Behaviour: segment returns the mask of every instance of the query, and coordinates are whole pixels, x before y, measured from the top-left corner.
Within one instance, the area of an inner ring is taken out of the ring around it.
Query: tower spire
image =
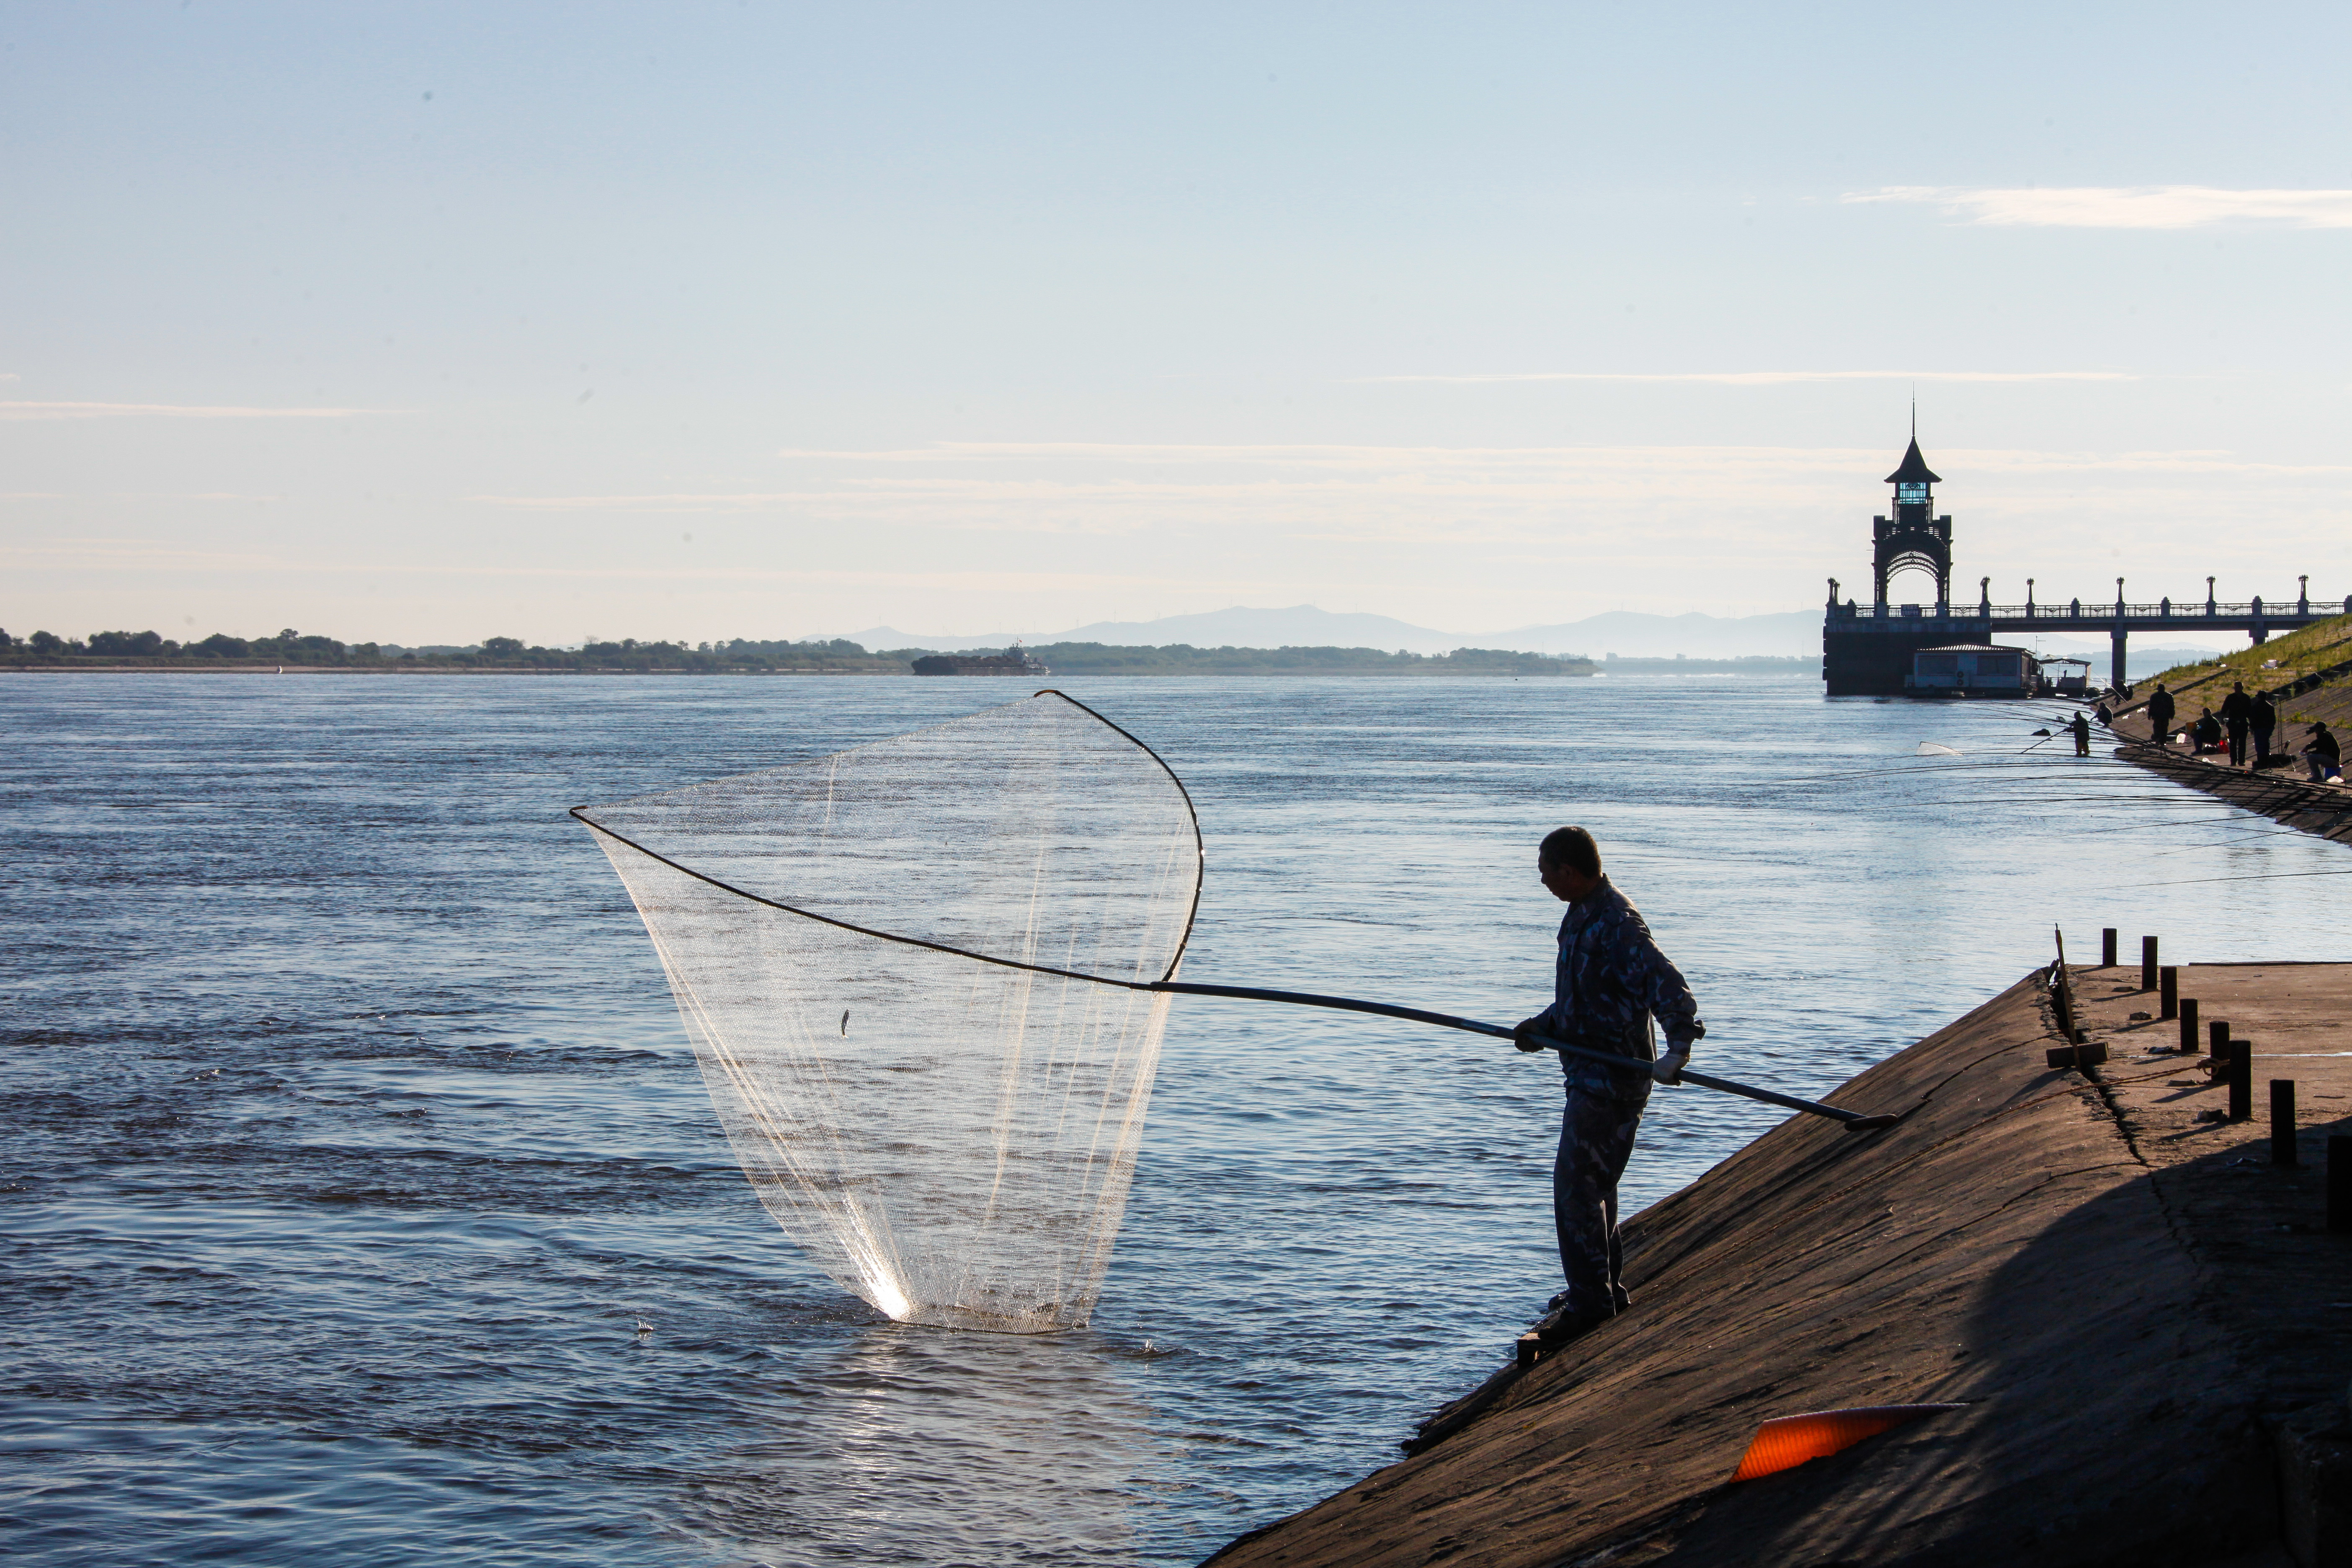
[[[1938,616],[1948,607],[1951,561],[1949,520],[1934,515],[1932,486],[1941,480],[1927,464],[1916,437],[1916,395],[1912,410],[1912,434],[1900,466],[1885,480],[1895,487],[1893,515],[1874,520],[1876,542],[1874,603],[1883,605],[1888,598],[1888,580],[1897,572],[1908,569],[1925,570],[1934,575]]]

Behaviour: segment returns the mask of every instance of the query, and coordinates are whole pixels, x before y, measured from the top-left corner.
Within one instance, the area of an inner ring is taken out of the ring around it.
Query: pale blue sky
[[[1997,595],[2170,592],[2352,592],[2345,550],[2352,151],[2344,7],[1866,7],[222,5],[0,5],[0,492],[7,629],[312,630],[386,641],[812,635],[884,622],[943,634],[1302,601],[1475,632],[1622,608],[1740,614],[1816,604],[1827,574],[1867,586],[1868,521],[1900,449],[1914,375],[1965,583],[1990,574]]]

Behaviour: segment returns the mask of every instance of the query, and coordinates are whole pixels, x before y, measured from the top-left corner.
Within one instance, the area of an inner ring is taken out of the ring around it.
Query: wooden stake
[[[2272,1161],[2274,1165],[2291,1167],[2297,1165],[2295,1097],[2295,1082],[2291,1079],[2269,1079]]]

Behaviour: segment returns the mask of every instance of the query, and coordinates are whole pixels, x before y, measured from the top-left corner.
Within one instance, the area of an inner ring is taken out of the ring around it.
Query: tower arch
[[[1932,486],[1942,481],[1927,466],[1914,433],[1901,465],[1885,480],[1895,487],[1893,515],[1874,517],[1874,605],[1882,615],[1889,601],[1889,582],[1898,572],[1921,570],[1934,577],[1938,616],[1948,606],[1951,574],[1951,519],[1933,515]]]

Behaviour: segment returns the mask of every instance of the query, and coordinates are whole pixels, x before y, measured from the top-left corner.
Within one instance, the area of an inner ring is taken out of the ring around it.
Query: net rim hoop
[[[671,859],[583,816],[588,806],[573,806],[566,813],[597,833],[688,876],[750,901],[852,932],[1009,968],[1142,991],[1156,991],[1168,984],[1178,970],[1197,919],[1204,878],[1205,851],[1193,803],[1181,778],[1151,747],[1089,706],[1055,689],[1041,689],[1032,696],[1055,696],[1073,706],[1134,744],[1156,763],[1176,787],[1184,805],[1195,844],[1195,874],[1191,903],[1176,950],[1158,982],[1124,980],[1002,958],[949,945],[858,925],[755,894]]]

